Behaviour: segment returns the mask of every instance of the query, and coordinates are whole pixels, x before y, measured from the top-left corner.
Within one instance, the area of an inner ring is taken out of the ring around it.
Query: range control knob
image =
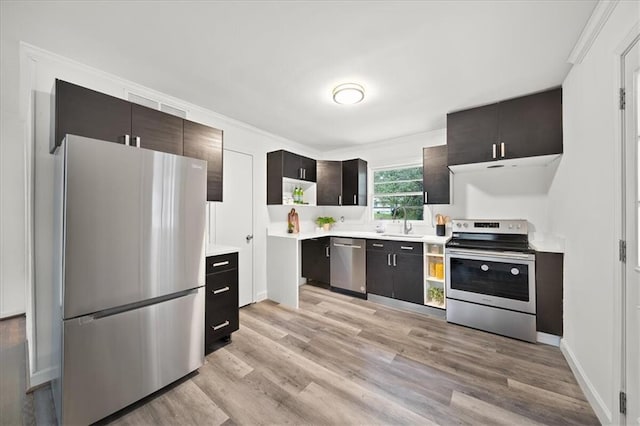
[[[512,229],[513,227],[513,226],[511,223],[509,226],[509,229]]]
[[[463,227],[466,228],[468,227],[468,223],[464,222],[466,223],[463,223]]]
[[[517,229],[521,229],[521,225],[519,223],[517,226]]]
[[[456,223],[456,225],[459,229],[461,227],[461,223],[457,222],[459,223]]]

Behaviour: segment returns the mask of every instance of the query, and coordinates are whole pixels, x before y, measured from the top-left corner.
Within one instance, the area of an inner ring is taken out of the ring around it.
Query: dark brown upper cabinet
[[[267,153],[267,204],[273,205],[283,203],[283,178],[288,178],[311,182],[316,182],[316,160],[283,150],[280,150]]]
[[[487,162],[499,160],[558,154],[563,153],[562,114],[562,96],[561,87],[543,92],[525,96],[467,110],[447,114],[447,130],[448,166]]]
[[[184,156],[201,159],[207,161],[207,201],[223,201],[223,131],[187,120],[183,120],[184,132]]]
[[[310,158],[282,150],[282,171],[283,177],[308,181],[312,182],[316,182],[316,161]]]
[[[448,158],[448,152],[447,145],[436,146],[423,148],[423,176],[424,204],[450,204],[450,171],[447,166]]]
[[[267,204],[272,205],[283,204],[283,178],[288,178],[316,182],[316,205],[352,205],[367,206],[367,162],[360,159],[344,161],[318,161],[282,150],[267,153]],[[300,177],[306,175],[306,180]]]
[[[207,201],[222,201],[223,134],[221,130],[195,123],[170,114],[136,104],[60,80],[56,79],[54,90],[55,102],[54,116],[55,130],[50,149],[53,153],[67,133],[118,143],[128,143],[133,146],[179,155],[183,155],[207,161],[208,169]],[[313,174],[315,180],[315,164]]]
[[[555,154],[561,154],[563,150],[562,111],[562,94],[561,87],[553,90],[505,101],[499,103],[499,126],[500,158],[510,159]]]
[[[342,161],[329,161],[317,160],[317,205],[332,206],[336,206],[341,205],[342,197]]]
[[[131,144],[143,148],[179,155],[183,154],[183,120],[182,118],[136,104],[131,104]]]
[[[468,110],[447,114],[447,131],[448,165],[456,165],[491,161],[495,159],[492,151],[498,139],[498,103]]]
[[[361,159],[342,161],[342,205],[361,206],[367,206],[367,162]]]
[[[60,144],[66,134],[71,134],[119,143],[125,143],[125,137],[131,137],[131,104],[124,100],[110,96],[70,83],[56,79],[54,89],[55,102],[54,117],[55,128],[53,138],[50,144],[50,150],[52,154]]]

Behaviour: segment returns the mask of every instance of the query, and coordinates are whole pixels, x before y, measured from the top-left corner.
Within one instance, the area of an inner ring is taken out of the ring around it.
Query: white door
[[[224,150],[223,157],[223,203],[214,203],[215,229],[215,243],[219,245],[231,245],[239,248],[239,307],[255,302],[253,280],[253,155],[228,150]]]
[[[624,62],[624,85],[626,96],[626,104],[623,114],[624,129],[623,158],[625,170],[625,178],[623,183],[625,188],[624,205],[625,203],[624,237],[626,241],[626,262],[623,275],[625,282],[625,343],[625,389],[627,396],[627,407],[626,424],[640,426],[640,266],[640,261],[638,248],[639,232],[638,221],[640,210],[640,170],[638,166],[639,161],[640,127],[640,111],[639,107],[640,89],[640,42],[637,38],[635,43],[623,58]]]

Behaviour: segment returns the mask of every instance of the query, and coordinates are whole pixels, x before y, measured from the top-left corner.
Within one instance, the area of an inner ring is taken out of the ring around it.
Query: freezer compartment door
[[[155,304],[105,317],[82,317],[65,321],[63,335],[62,416],[60,424],[90,424],[123,408],[199,368],[204,362],[204,308],[205,288],[199,288],[182,296]]]
[[[64,277],[64,318],[68,319],[204,285],[206,182],[206,162],[199,160],[71,135],[67,135],[63,145],[65,171],[64,178]]]

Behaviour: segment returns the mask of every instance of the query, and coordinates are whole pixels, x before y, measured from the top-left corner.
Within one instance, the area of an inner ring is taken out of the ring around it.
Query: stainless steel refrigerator
[[[55,154],[54,215],[54,284],[57,297],[53,322],[58,371],[53,384],[54,398],[59,424],[89,424],[105,417],[173,382],[200,367],[204,357],[204,318],[206,162],[199,160],[71,135],[67,136]]]

